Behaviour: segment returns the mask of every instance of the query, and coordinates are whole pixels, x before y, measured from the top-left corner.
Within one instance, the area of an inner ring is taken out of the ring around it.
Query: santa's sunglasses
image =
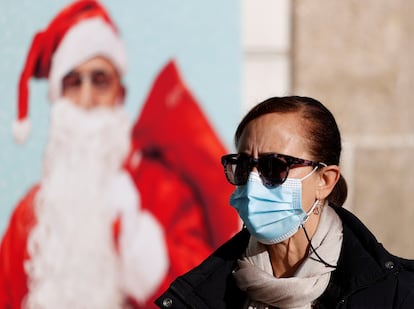
[[[298,167],[307,166],[317,167],[326,166],[326,164],[298,158],[291,156],[275,153],[262,154],[258,158],[254,158],[244,153],[237,154],[230,154],[222,156],[221,161],[224,167],[224,171],[227,179],[232,185],[245,185],[249,177],[251,171],[255,166],[263,182],[266,186],[276,186],[282,184],[287,178],[290,169]]]
[[[98,69],[99,70],[94,70],[90,72],[82,72],[72,71],[63,77],[62,83],[62,87],[63,91],[72,91],[79,90],[83,83],[88,80],[94,88],[100,91],[105,91],[110,88],[115,80],[115,74]]]

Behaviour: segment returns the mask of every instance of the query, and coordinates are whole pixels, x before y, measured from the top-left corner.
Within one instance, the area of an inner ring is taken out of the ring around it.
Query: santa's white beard
[[[102,108],[86,111],[65,100],[61,100],[52,104],[52,109],[49,142],[46,149],[41,187],[36,197],[35,206],[37,224],[29,238],[28,247],[30,258],[25,265],[29,280],[28,284],[29,292],[24,302],[24,308],[120,308],[123,296],[120,289],[119,270],[112,227],[116,213],[110,206],[110,189],[111,181],[120,168],[128,149],[130,124],[125,112],[120,106],[114,109]]]

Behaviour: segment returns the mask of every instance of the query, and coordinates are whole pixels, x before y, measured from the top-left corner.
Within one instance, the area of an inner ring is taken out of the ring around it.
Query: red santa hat
[[[44,30],[37,33],[33,40],[27,56],[26,62],[20,76],[18,92],[18,101],[17,120],[13,126],[13,133],[17,142],[25,142],[30,131],[30,123],[28,117],[29,80],[31,77],[38,78],[49,78],[49,98],[52,102],[61,96],[61,82],[63,77],[75,67],[95,56],[103,56],[112,62],[122,76],[126,72],[127,58],[124,45],[114,24],[105,9],[96,0],[79,0],[71,4],[62,10],[50,23]]]

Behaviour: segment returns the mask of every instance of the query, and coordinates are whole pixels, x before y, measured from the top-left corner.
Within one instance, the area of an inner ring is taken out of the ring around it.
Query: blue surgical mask
[[[252,171],[246,185],[238,186],[231,196],[230,203],[237,211],[250,233],[260,242],[266,244],[275,244],[283,241],[289,238],[297,232],[300,227],[304,225],[309,216],[319,201],[315,202],[307,214],[302,207],[302,181],[311,175],[316,169],[302,179],[289,178],[281,185],[274,187],[268,187],[264,185],[258,173]]]

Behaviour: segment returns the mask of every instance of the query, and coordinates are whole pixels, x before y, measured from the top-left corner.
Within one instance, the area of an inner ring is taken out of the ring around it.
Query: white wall
[[[291,32],[291,0],[243,0],[242,5],[242,33],[243,55],[243,74],[242,85],[243,107],[244,112],[249,108],[259,102],[271,96],[289,95],[291,89],[290,80],[291,70],[290,66]]]

